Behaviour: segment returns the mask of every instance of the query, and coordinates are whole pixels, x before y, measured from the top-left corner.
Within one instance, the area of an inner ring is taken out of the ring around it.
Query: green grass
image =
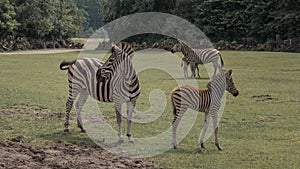
[[[233,69],[234,80],[241,94],[235,98],[227,93],[225,110],[220,123],[219,138],[224,151],[219,152],[214,145],[214,136],[206,141],[206,150],[199,150],[198,145],[198,140],[203,122],[203,113],[199,114],[195,125],[184,140],[179,145],[179,149],[168,151],[151,159],[163,167],[172,168],[300,168],[300,115],[300,54],[292,53],[246,52],[221,51],[226,68]],[[66,71],[59,70],[58,66],[62,60],[71,60],[78,57],[78,52],[70,53],[42,55],[0,55],[0,109],[6,109],[12,106],[29,109],[33,112],[40,110],[64,114],[68,91],[67,76]],[[71,120],[71,133],[62,133],[64,120],[55,116],[48,116],[41,118],[33,113],[29,114],[18,114],[12,115],[0,114],[0,140],[15,138],[23,135],[25,143],[41,147],[51,145],[57,141],[96,146],[85,134],[80,133],[76,126],[75,119]],[[168,74],[154,69],[139,73],[139,77],[142,89],[137,105],[139,110],[146,110],[149,106],[148,95],[151,90],[159,88],[169,97],[169,93],[176,85],[175,81]],[[133,124],[133,132],[135,137],[144,137],[156,135],[170,126],[172,119],[172,110],[169,100],[164,112],[157,121],[147,124]],[[113,104],[99,103],[108,121],[115,127],[115,116]],[[204,88],[209,79],[201,79],[197,82]],[[201,75],[207,77],[204,67],[201,65]],[[152,55],[146,52],[138,54]],[[158,53],[163,57],[166,53]],[[177,66],[179,71],[183,74],[182,70]],[[73,109],[71,114],[75,114]]]

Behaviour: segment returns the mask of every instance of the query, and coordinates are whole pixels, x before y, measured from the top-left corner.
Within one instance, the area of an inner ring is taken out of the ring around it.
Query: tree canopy
[[[238,41],[244,38],[251,38],[260,43],[279,37],[282,39],[300,38],[300,3],[295,2],[295,0],[195,0],[50,0],[46,1],[42,0],[0,0],[0,40],[9,37],[24,37],[46,41],[56,39],[67,39],[71,37],[88,37],[97,29],[101,27],[103,23],[107,23],[123,16],[140,12],[161,12],[173,14],[181,17],[191,22],[201,29],[212,41],[217,42],[221,40],[230,41]],[[154,39],[159,39],[159,36],[150,36]]]
[[[261,42],[263,42],[270,38],[275,38],[277,34],[286,39],[287,38],[299,37],[300,19],[300,3],[297,3],[293,0],[216,0],[163,0],[165,1],[157,0],[101,0],[102,7],[102,11],[104,22],[109,22],[122,16],[138,12],[148,12],[150,11],[170,13],[184,18],[199,27],[208,37],[214,41],[223,40],[227,40],[231,41],[249,37],[254,38]]]
[[[77,8],[76,4],[72,1],[64,0],[50,0],[46,1],[42,0],[2,0],[0,3],[0,15],[1,39],[7,36],[24,37],[29,37],[35,39],[49,40],[50,39],[64,39],[69,38],[83,31],[83,25],[86,20],[85,16],[83,11]]]

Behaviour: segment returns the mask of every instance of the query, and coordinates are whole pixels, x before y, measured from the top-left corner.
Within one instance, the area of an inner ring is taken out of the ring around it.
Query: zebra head
[[[239,95],[239,92],[233,81],[232,74],[232,70],[229,70],[225,72],[226,84],[226,90],[230,93],[235,97]]]
[[[123,60],[120,58],[124,57],[125,54],[127,58],[127,54],[121,49],[116,45],[113,44],[111,50],[112,54],[111,55],[103,65],[99,67],[98,71],[97,69],[96,77],[99,82],[103,82],[107,80],[112,78],[117,65]]]
[[[181,51],[182,42],[179,40],[178,39],[176,43],[171,49],[172,54],[173,53]]]

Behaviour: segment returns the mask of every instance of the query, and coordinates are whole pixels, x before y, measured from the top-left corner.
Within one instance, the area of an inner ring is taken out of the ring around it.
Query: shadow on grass
[[[162,80],[195,80],[193,79],[200,80],[210,80],[210,78],[209,77],[205,77],[197,78],[199,77],[195,78],[187,78],[181,77],[183,78],[162,78]]]
[[[195,148],[191,150],[192,149],[186,149],[178,147],[180,148],[176,149],[171,149],[166,153],[175,154],[173,153],[178,154],[196,154],[194,155],[199,154],[204,154],[202,155],[206,154],[219,153],[222,152],[217,150],[218,149],[209,149],[203,148],[205,149],[198,147],[199,148]]]
[[[40,134],[36,136],[44,140],[49,140],[54,142],[55,143],[63,143],[61,142],[69,143],[82,146],[83,145],[91,147],[100,147],[92,141],[85,133],[79,132],[76,133],[76,131],[72,132],[66,132],[60,131],[62,132],[57,132],[50,134]]]

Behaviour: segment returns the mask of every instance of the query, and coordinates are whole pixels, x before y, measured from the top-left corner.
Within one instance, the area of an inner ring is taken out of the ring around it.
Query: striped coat
[[[66,111],[65,132],[69,131],[69,114],[74,101],[77,96],[79,97],[75,105],[77,116],[78,127],[84,132],[85,130],[82,125],[82,121],[80,116],[80,112],[89,95],[98,101],[107,102],[114,102],[117,116],[117,122],[119,127],[119,131],[118,135],[121,142],[123,138],[121,131],[121,105],[125,102],[129,105],[128,108],[131,116],[134,109],[135,103],[140,93],[140,88],[138,78],[136,74],[131,60],[134,54],[133,52],[133,48],[126,43],[120,43],[113,46],[112,54],[105,63],[95,58],[82,58],[69,62],[61,62],[60,69],[64,70],[68,69],[69,93],[69,97],[66,106]],[[105,70],[111,73],[110,77],[103,80],[99,79],[99,70]],[[129,125],[127,135],[129,137],[129,141],[133,141],[130,128],[131,122],[131,118],[128,118],[128,123]]]
[[[213,78],[213,80],[207,85],[208,89],[200,90],[195,88],[191,86],[185,86],[177,87],[172,91],[171,96],[171,101],[173,106],[173,110],[174,118],[172,123],[173,131],[173,138],[172,143],[175,149],[176,147],[177,149],[176,133],[178,125],[183,115],[187,110],[189,108],[201,112],[205,112],[205,117],[204,126],[202,130],[202,134],[200,138],[200,144],[203,149],[204,147],[204,138],[208,125],[208,115],[210,114],[213,120],[213,124],[215,131],[215,144],[219,150],[223,150],[222,149],[219,144],[218,137],[218,121],[217,123],[218,116],[218,112],[221,105],[221,100],[223,95],[226,90],[232,94],[233,96],[237,96],[239,93],[233,81],[232,76],[232,72],[230,69],[229,71],[221,70],[221,72]]]
[[[213,63],[214,69],[214,75],[216,75],[218,69],[220,70],[224,65],[223,59],[222,58],[218,50],[213,48],[203,49],[194,49],[188,46],[187,44],[180,40],[177,40],[177,43],[171,48],[171,52],[174,53],[180,51],[183,53],[184,56],[182,60],[188,63],[195,63],[196,65],[201,64]],[[195,69],[192,70],[192,75],[195,75]],[[221,66],[219,63],[219,58],[221,62]]]

